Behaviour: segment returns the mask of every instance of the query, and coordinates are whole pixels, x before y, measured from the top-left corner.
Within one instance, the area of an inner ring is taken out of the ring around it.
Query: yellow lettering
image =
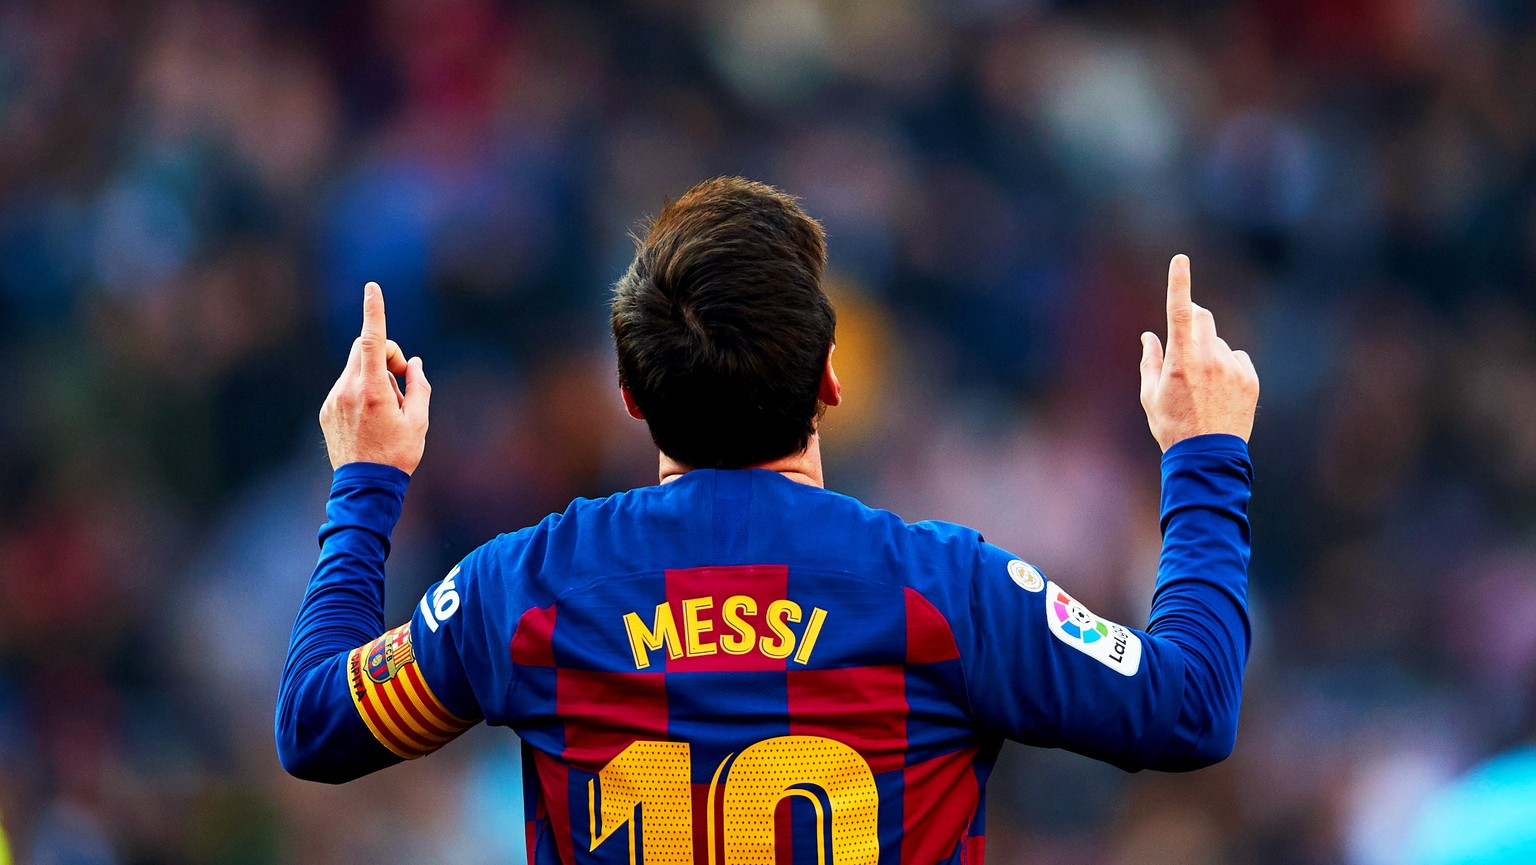
[[[756,644],[755,631],[751,624],[744,620],[740,614],[752,616],[757,615],[757,603],[752,597],[741,595],[733,595],[726,599],[722,607],[722,617],[727,627],[734,632],[735,636],[723,635],[717,643],[727,653],[739,655],[748,653]]]
[[[801,607],[793,601],[785,599],[775,601],[770,604],[765,615],[766,624],[778,639],[773,640],[766,636],[761,638],[759,642],[760,651],[766,656],[778,659],[786,658],[793,652],[796,639],[794,632],[788,627],[786,621],[798,623],[802,619]]]
[[[790,624],[802,622],[803,609],[797,602],[787,599],[773,600],[762,616],[769,633],[760,636],[753,618],[758,614],[758,602],[748,595],[730,595],[720,606],[719,620],[724,622],[724,632],[716,639],[717,622],[707,614],[716,608],[713,595],[681,600],[681,628],[670,603],[657,604],[649,627],[636,611],[624,614],[623,619],[636,670],[650,667],[650,654],[664,648],[671,659],[713,655],[722,650],[731,655],[745,655],[756,649],[768,658],[781,659],[792,657],[797,664],[808,664],[829,613],[820,607],[811,608],[803,633],[798,636]]]
[[[674,617],[670,608],[665,602],[655,607],[655,616],[651,627],[647,628],[636,612],[625,613],[624,622],[635,663],[637,669],[646,669],[650,664],[648,653],[666,646],[669,658],[676,660],[683,656],[683,650]]]
[[[815,607],[812,611],[798,650],[794,653],[794,660],[802,665],[807,664],[825,620],[827,613],[823,608]]]
[[[776,849],[781,839],[776,837],[776,816],[780,801],[791,796],[808,799],[815,810],[818,865],[875,865],[879,858],[878,825],[879,793],[870,768],[862,756],[850,746],[832,739],[812,736],[782,736],[757,742],[741,752],[728,770],[719,817],[723,830],[724,862],[734,865],[771,865],[776,859]],[[716,817],[714,787],[711,783],[707,814],[712,824]]]
[[[707,643],[702,641],[702,635],[713,631],[715,624],[711,621],[701,621],[698,616],[700,612],[713,609],[713,597],[701,597],[682,600],[684,628],[686,639],[686,651],[689,657],[716,654],[717,646],[712,642]]]
[[[818,865],[875,865],[879,859],[878,823],[879,793],[869,765],[855,749],[834,739],[794,734],[762,740],[724,758],[716,767],[708,787],[704,819],[708,865],[716,865],[721,851],[726,865],[773,865],[781,838],[776,837],[779,806],[788,797],[806,799],[814,813]],[[695,827],[690,780],[693,768],[689,743],[637,740],[615,757],[587,784],[589,851],[595,852],[625,828],[629,865],[687,865],[692,862]]]
[[[691,757],[689,743],[638,740],[631,744],[599,771],[597,782],[588,780],[589,832],[589,851],[595,851],[621,828],[627,828],[629,862],[647,865],[689,865],[692,861],[692,815],[689,779]],[[643,837],[637,837],[636,827],[643,822]]]

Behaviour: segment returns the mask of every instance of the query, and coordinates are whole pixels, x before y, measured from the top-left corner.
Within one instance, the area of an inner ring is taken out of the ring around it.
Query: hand
[[[1170,262],[1167,296],[1168,346],[1166,356],[1158,337],[1150,331],[1141,335],[1142,346],[1140,398],[1153,434],[1164,451],[1179,441],[1202,434],[1223,433],[1235,435],[1247,442],[1251,434],[1260,386],[1255,368],[1246,351],[1234,351],[1218,336],[1212,313],[1191,301],[1189,259],[1181,253]]]
[[[421,357],[406,358],[397,343],[387,339],[384,302],[379,284],[370,281],[364,289],[362,334],[353,343],[347,365],[322,405],[319,417],[333,468],[352,462],[369,462],[395,466],[410,475],[418,467],[424,451],[431,387],[424,375]],[[404,375],[407,388],[402,392],[395,376]]]

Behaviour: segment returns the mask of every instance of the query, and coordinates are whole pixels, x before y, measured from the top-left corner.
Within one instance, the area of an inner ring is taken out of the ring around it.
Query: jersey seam
[[[968,715],[973,726],[979,729],[983,726],[980,721],[974,705],[970,681],[971,677],[968,667],[966,653],[962,651],[960,655],[960,664],[962,688],[962,695],[964,699]],[[977,567],[973,567],[967,586],[966,610],[969,621],[969,629],[974,637],[976,631],[975,620],[975,576],[979,566],[979,562]]]
[[[884,580],[864,575],[854,571],[836,568],[822,568],[797,566],[781,562],[762,562],[743,565],[698,565],[676,568],[651,568],[637,569],[620,574],[602,574],[591,577],[578,584],[566,587],[554,596],[554,603],[558,603],[573,593],[583,590],[602,582],[611,580],[616,581],[638,576],[661,574],[674,570],[690,570],[698,568],[760,567],[771,567],[780,566],[793,569],[797,572],[824,576],[828,575],[843,576],[866,584],[884,587],[898,586],[906,588],[911,586],[898,580]]]
[[[971,723],[974,732],[977,727],[975,710],[971,702],[967,675],[965,671],[964,653],[960,651],[959,644],[954,629],[947,616],[919,589],[909,586],[903,587],[911,591],[915,596],[943,621],[956,648],[956,660],[960,663],[962,681],[961,696],[965,705],[967,716]]]

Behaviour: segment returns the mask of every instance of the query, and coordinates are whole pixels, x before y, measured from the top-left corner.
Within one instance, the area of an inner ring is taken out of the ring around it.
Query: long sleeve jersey
[[[1247,611],[1251,462],[1242,439],[1214,434],[1178,442],[1162,457],[1162,553],[1146,630],[1103,619],[1024,559],[988,543],[974,530],[943,522],[910,522],[847,497],[761,470],[696,470],[669,483],[573,504],[534,526],[495,538],[474,551],[422,597],[409,622],[384,630],[384,571],[391,531],[403,507],[408,477],[392,467],[357,463],[337,468],[320,537],[321,554],[294,626],[276,713],[277,751],[286,770],[301,778],[338,783],[431,752],[479,721],[513,729],[523,740],[527,839],[532,863],[773,863],[777,854],[845,865],[981,862],[986,782],[1004,739],[1074,751],[1127,769],[1190,770],[1221,760],[1233,749],[1250,633]]]

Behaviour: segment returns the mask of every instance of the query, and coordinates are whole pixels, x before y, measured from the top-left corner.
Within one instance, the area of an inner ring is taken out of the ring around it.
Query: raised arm
[[[965,609],[970,619],[964,656],[967,691],[979,724],[1026,743],[1071,749],[1128,769],[1189,770],[1220,761],[1233,749],[1250,637],[1247,610],[1247,571],[1250,549],[1248,509],[1253,474],[1247,448],[1258,392],[1257,376],[1245,352],[1233,352],[1217,334],[1212,314],[1190,299],[1188,259],[1177,255],[1170,266],[1168,293],[1168,350],[1152,333],[1143,334],[1142,399],[1154,435],[1162,447],[1162,550],[1148,628],[1141,632],[1101,618],[1030,566],[990,544],[980,544]]]
[[[400,515],[409,478],[423,456],[430,392],[419,357],[406,360],[398,345],[387,338],[383,297],[377,283],[365,287],[363,325],[343,372],[321,408],[320,419],[335,474],[320,538],[321,553],[298,614],[282,674],[275,720],[275,736],[280,763],[293,775],[310,780],[341,782],[434,749],[469,726],[474,704],[461,678],[439,670],[430,684],[416,660],[421,640],[413,647],[413,622],[384,634],[384,569],[392,530]],[[394,376],[405,375],[407,387],[402,392]]]
[[[1189,258],[1178,254],[1170,263],[1167,297],[1168,345],[1166,355],[1155,334],[1142,334],[1141,399],[1153,434],[1164,451],[1161,514],[1163,543],[1148,632],[1176,646],[1184,656],[1185,680],[1178,721],[1161,758],[1173,768],[1194,767],[1227,756],[1235,742],[1244,668],[1251,640],[1247,609],[1247,569],[1251,552],[1247,509],[1252,481],[1247,445],[1252,430],[1260,386],[1255,366],[1246,351],[1232,349],[1218,334],[1212,312],[1192,301]]]

